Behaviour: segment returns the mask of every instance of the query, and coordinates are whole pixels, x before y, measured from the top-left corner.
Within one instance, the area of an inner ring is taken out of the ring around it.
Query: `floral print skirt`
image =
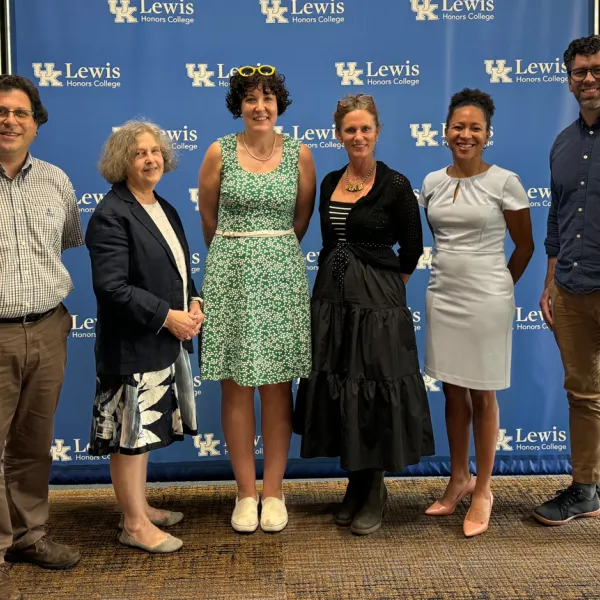
[[[98,374],[95,397],[89,454],[98,456],[119,452],[123,454],[134,455],[170,445],[174,441],[183,440],[184,434],[197,435],[196,412],[191,367],[188,352],[182,348],[176,362],[168,368],[159,371],[126,375]]]

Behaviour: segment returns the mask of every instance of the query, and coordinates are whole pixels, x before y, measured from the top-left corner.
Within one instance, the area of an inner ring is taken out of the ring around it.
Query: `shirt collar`
[[[23,176],[27,174],[30,170],[33,164],[33,160],[31,154],[28,152],[26,159],[22,167],[20,172]],[[3,165],[0,162],[0,172],[3,176],[8,178],[8,176]]]
[[[590,129],[595,130],[600,129],[600,117],[598,117],[598,118],[594,124],[590,127],[584,120],[580,112],[578,120],[581,128],[586,129]]]

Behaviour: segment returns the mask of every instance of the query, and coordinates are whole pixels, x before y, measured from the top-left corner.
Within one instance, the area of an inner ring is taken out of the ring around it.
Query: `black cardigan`
[[[412,274],[423,252],[422,230],[419,207],[410,182],[405,176],[390,168],[381,161],[377,161],[375,180],[372,189],[353,206],[346,221],[346,244],[351,251],[368,264],[398,270],[402,273]],[[319,210],[323,243],[323,249],[319,256],[320,265],[339,242],[330,219],[329,211],[331,196],[347,167],[327,174],[321,185]],[[397,242],[400,246],[397,257],[392,248]]]
[[[98,307],[95,351],[97,373],[123,375],[161,370],[173,364],[179,355],[181,343],[164,325],[169,309],[188,310],[188,306],[183,307],[183,282],[171,249],[153,220],[123,182],[114,185],[98,205],[89,222],[86,233],[86,243],[91,257],[93,285]],[[188,285],[187,298],[198,295],[191,274],[189,249],[181,221],[174,207],[155,193],[155,197],[162,207],[182,246],[186,261]],[[193,351],[192,341],[185,341],[182,346],[189,352]]]

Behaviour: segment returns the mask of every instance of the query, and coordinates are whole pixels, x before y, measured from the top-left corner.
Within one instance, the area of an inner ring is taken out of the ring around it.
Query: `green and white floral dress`
[[[288,381],[309,375],[311,367],[310,304],[309,286],[304,258],[295,234],[267,237],[229,237],[216,234],[211,244],[206,262],[203,290],[206,318],[202,328],[201,357],[201,379],[206,380],[232,379],[241,386],[256,386]],[[219,140],[222,153],[222,170],[217,230],[224,232],[253,232],[271,230],[280,231],[292,229],[298,186],[300,143],[287,136],[283,137],[282,159],[277,169],[267,173],[251,173],[240,167],[237,156],[237,134],[231,134]]]

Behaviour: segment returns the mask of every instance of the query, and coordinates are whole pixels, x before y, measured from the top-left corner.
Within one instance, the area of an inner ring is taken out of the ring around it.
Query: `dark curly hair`
[[[494,103],[490,95],[478,89],[472,89],[466,88],[452,96],[449,107],[446,122],[446,127],[449,127],[450,120],[457,109],[468,106],[473,106],[479,108],[484,114],[488,132],[490,131],[491,125],[491,120],[495,111]]]
[[[38,90],[30,80],[24,77],[17,75],[0,75],[0,92],[6,92],[14,90],[19,90],[24,92],[29,97],[34,115],[32,116],[39,127],[48,121],[48,113],[46,109],[42,104]]]
[[[569,45],[567,49],[564,53],[564,63],[568,71],[572,63],[575,59],[576,55],[581,55],[588,56],[600,52],[600,36],[592,35],[593,36],[584,37],[573,40]]]
[[[259,87],[266,93],[267,91],[276,97],[278,116],[283,114],[287,108],[292,102],[289,97],[289,93],[285,85],[285,75],[276,72],[272,75],[267,76],[261,74],[257,71],[252,75],[248,77],[241,76],[237,71],[230,77],[229,85],[230,84],[226,99],[227,108],[232,114],[234,118],[240,118],[242,115],[241,110],[242,102],[247,95]]]

